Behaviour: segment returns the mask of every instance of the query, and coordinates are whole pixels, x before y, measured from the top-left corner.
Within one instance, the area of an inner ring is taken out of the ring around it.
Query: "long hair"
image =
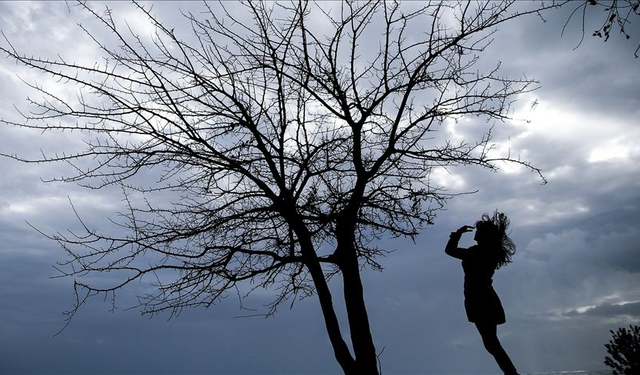
[[[512,262],[512,257],[516,251],[516,246],[507,234],[507,230],[510,224],[508,217],[503,213],[496,211],[491,216],[484,214],[480,221],[476,222],[476,229],[482,231],[482,236],[491,250],[496,262],[496,270],[507,264]]]

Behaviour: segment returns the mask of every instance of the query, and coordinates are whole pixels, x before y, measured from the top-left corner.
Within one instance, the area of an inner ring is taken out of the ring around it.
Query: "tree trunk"
[[[349,215],[350,211],[348,210],[336,226],[336,232],[337,248],[335,253],[343,278],[344,297],[357,371],[358,375],[378,375],[377,359],[364,298],[364,294],[354,237],[355,227],[355,215]]]
[[[352,343],[354,351],[357,371],[358,375],[378,375],[377,358],[369,323],[364,297],[364,293],[355,249],[352,245],[340,250],[343,256],[341,265],[344,287],[344,295]]]
[[[356,250],[353,238],[355,226],[354,221],[343,221],[337,225],[337,248],[335,253],[338,265],[342,273],[345,303],[354,355],[352,356],[342,336],[332,300],[331,292],[329,288],[320,263],[314,249],[309,232],[302,222],[294,220],[292,227],[300,240],[301,252],[314,283],[323,314],[325,324],[334,352],[337,361],[346,375],[378,375],[377,358],[365,305],[363,287],[361,279]]]
[[[327,332],[337,361],[346,375],[356,375],[360,374],[355,366],[356,362],[351,354],[347,345],[342,336],[337,316],[333,305],[331,292],[329,288],[320,263],[314,250],[308,231],[301,225],[296,225],[295,228],[300,240],[301,246],[301,253],[305,259],[304,262],[311,275],[317,293],[324,319]]]
[[[309,262],[307,266],[314,282],[324,319],[328,335],[334,351],[335,358],[343,370],[346,375],[351,375],[364,374],[357,371],[356,362],[353,358],[342,336],[340,329],[338,320],[333,306],[331,293],[325,278],[319,262]]]

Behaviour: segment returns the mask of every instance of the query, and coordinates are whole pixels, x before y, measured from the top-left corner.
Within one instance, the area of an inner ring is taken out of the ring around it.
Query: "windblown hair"
[[[496,261],[496,270],[507,264],[512,262],[512,257],[516,251],[516,246],[507,234],[507,230],[510,224],[508,217],[503,213],[501,213],[496,210],[491,217],[487,213],[482,216],[480,221],[476,222],[476,228],[481,230],[488,246],[489,246],[492,251]]]

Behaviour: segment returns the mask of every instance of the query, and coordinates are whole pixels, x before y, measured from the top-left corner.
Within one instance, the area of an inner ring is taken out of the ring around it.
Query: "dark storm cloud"
[[[640,261],[637,256],[640,239],[640,203],[638,129],[640,77],[630,44],[614,35],[609,42],[588,38],[574,51],[580,36],[574,24],[563,38],[559,37],[566,11],[547,15],[547,24],[535,17],[504,26],[487,52],[485,69],[500,61],[503,75],[518,77],[524,75],[540,80],[541,87],[514,104],[515,115],[525,114],[532,119],[531,125],[520,121],[494,124],[494,140],[503,151],[510,145],[512,152],[542,169],[549,182],[546,186],[535,173],[505,165],[498,174],[475,168],[459,168],[440,175],[452,193],[479,189],[479,193],[457,197],[437,216],[436,225],[426,228],[415,244],[407,240],[385,240],[380,247],[394,251],[381,261],[385,272],[363,271],[373,333],[385,373],[490,373],[496,371],[472,325],[466,323],[462,301],[462,272],[459,262],[442,254],[449,232],[497,208],[508,213],[512,220],[512,236],[519,248],[512,264],[499,271],[493,280],[506,308],[508,323],[500,328],[501,339],[524,372],[602,368],[603,347],[615,322],[638,322],[638,301],[640,297]],[[59,246],[41,237],[25,224],[26,220],[48,232],[77,227],[68,196],[91,225],[103,229],[102,223],[116,212],[121,200],[120,191],[90,192],[73,185],[41,184],[40,177],[57,177],[69,171],[62,166],[35,167],[2,159],[0,163],[0,225],[0,333],[1,373],[32,373],[38,370],[56,373],[338,373],[314,296],[301,301],[290,311],[285,304],[273,319],[237,318],[257,311],[241,310],[234,295],[208,310],[189,310],[167,323],[165,314],[149,320],[123,308],[135,303],[135,294],[144,291],[144,284],[120,293],[116,313],[109,313],[110,303],[97,300],[86,306],[62,335],[51,337],[64,323],[61,312],[73,306],[72,279],[48,279],[56,273],[51,266],[65,257]],[[92,61],[97,56],[75,25],[78,21],[93,28],[91,18],[64,3],[0,3],[0,28],[27,53]],[[0,62],[1,116],[14,116],[13,103],[21,105],[28,92],[15,78],[16,73],[30,81],[36,78],[6,59]],[[73,137],[40,137],[1,127],[2,151],[38,150],[42,147],[74,148],[77,144]],[[173,3],[156,3],[153,10],[184,34],[189,34]],[[491,125],[460,121],[449,134],[473,141]],[[110,3],[145,38],[150,34],[128,3]],[[245,301],[246,307],[262,312],[272,292],[266,291]],[[339,284],[333,285],[338,309],[342,309]],[[464,237],[463,246],[472,245],[471,237]],[[99,36],[105,35],[104,29],[94,27]],[[541,103],[530,111],[534,99]]]

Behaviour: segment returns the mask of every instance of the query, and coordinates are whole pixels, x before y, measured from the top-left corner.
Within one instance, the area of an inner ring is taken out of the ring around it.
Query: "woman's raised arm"
[[[465,225],[456,231],[451,233],[449,240],[445,248],[445,252],[446,254],[455,258],[463,260],[468,253],[467,249],[458,247],[458,243],[463,233],[472,231],[474,227]]]

